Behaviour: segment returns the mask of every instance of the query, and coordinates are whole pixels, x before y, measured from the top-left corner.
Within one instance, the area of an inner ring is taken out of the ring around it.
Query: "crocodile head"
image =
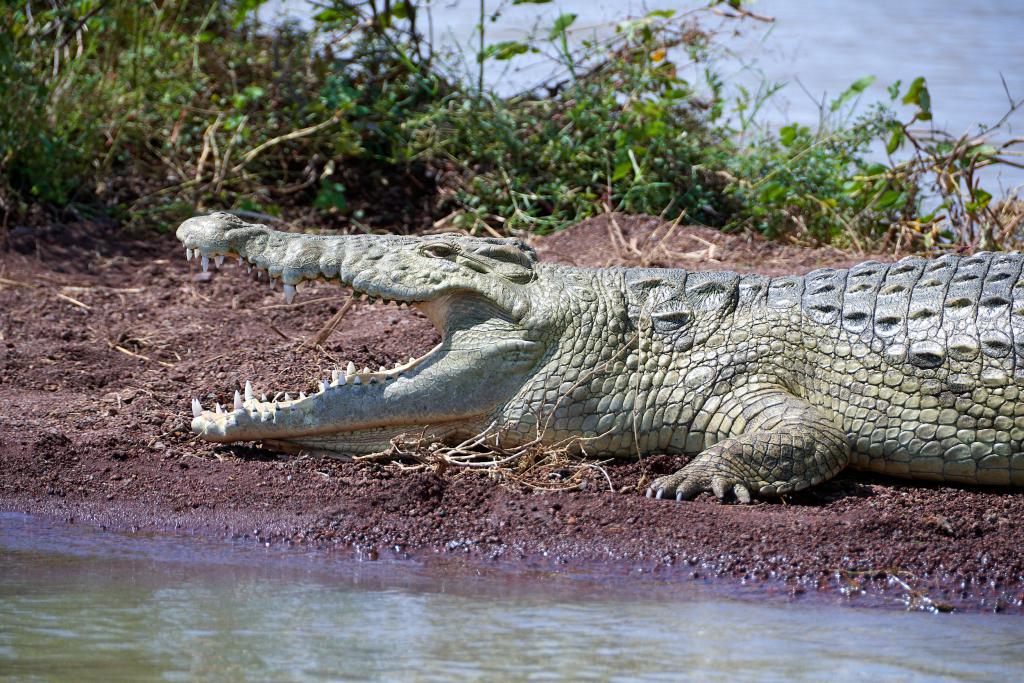
[[[476,433],[486,427],[503,404],[515,395],[543,357],[550,334],[543,321],[551,317],[533,314],[537,283],[535,252],[520,240],[475,238],[453,235],[414,237],[387,235],[322,236],[279,232],[262,225],[246,223],[231,214],[217,213],[184,221],[175,234],[185,244],[187,257],[207,261],[237,258],[281,281],[288,302],[301,282],[315,280],[339,282],[358,294],[419,308],[441,333],[441,342],[428,353],[389,370],[361,373],[352,366],[325,371],[326,378],[310,394],[289,400],[268,401],[253,397],[250,384],[236,394],[233,409],[206,411],[194,400],[192,430],[206,440],[217,442],[259,441],[279,446],[331,452],[356,453],[383,450],[397,434],[426,432],[436,437]]]

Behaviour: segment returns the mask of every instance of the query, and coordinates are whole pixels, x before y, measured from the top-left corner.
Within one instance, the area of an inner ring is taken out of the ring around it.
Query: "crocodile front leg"
[[[848,464],[850,449],[843,431],[821,411],[795,396],[781,391],[754,396],[743,412],[754,415],[754,420],[748,420],[742,433],[729,437],[702,451],[694,460],[674,474],[657,478],[647,490],[647,496],[661,498],[674,495],[677,500],[691,499],[702,491],[712,491],[720,500],[731,492],[740,502],[750,503],[752,496],[772,497],[801,490],[820,483],[834,476]]]

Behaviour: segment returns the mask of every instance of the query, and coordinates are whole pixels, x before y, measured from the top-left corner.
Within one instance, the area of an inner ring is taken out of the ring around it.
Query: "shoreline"
[[[177,244],[165,237],[140,239],[82,224],[6,254],[0,289],[0,396],[7,419],[0,421],[0,508],[126,530],[189,530],[213,538],[251,537],[266,542],[349,552],[353,547],[388,558],[393,553],[458,558],[483,564],[536,563],[563,572],[606,568],[610,578],[654,573],[666,581],[694,581],[795,599],[840,599],[850,604],[878,606],[917,600],[913,608],[1024,612],[1024,492],[1010,489],[937,486],[851,472],[781,503],[724,506],[706,495],[686,504],[644,498],[646,481],[679,468],[686,458],[663,456],[605,464],[615,494],[601,473],[588,474],[584,491],[540,492],[468,472],[400,472],[378,463],[295,457],[248,446],[218,446],[197,440],[188,429],[190,397],[221,401],[249,377],[259,387],[308,387],[326,365],[351,359],[358,365],[385,365],[433,344],[437,334],[424,318],[367,303],[357,303],[321,353],[298,348],[346,299],[323,284],[302,292],[295,306],[281,306],[281,295],[249,281],[233,268],[206,274],[190,271]],[[793,247],[681,225],[665,242],[666,226],[653,217],[597,218],[537,242],[541,258],[585,265],[627,265],[640,256],[651,265],[798,273],[822,266],[844,266],[863,259],[834,250]]]

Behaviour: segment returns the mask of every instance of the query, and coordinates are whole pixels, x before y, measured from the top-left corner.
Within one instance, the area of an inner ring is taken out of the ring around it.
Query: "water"
[[[404,680],[429,681],[521,680],[756,680],[760,681],[881,680],[1015,680],[1024,657],[1024,619],[997,615],[936,615],[813,604],[726,600],[699,586],[662,585],[620,578],[612,582],[545,572],[504,573],[402,562],[357,562],[308,553],[171,536],[104,533],[86,526],[57,524],[22,515],[0,513],[0,681],[237,681]]]
[[[772,128],[795,122],[813,127],[818,123],[820,102],[831,100],[859,78],[873,74],[877,79],[861,99],[864,104],[887,99],[886,86],[900,79],[904,89],[917,75],[926,77],[931,92],[935,126],[953,133],[976,132],[978,124],[993,125],[1007,112],[1009,105],[1002,78],[1014,99],[1024,99],[1024,3],[1019,0],[989,0],[965,3],[959,0],[920,0],[857,2],[846,0],[759,0],[747,5],[755,12],[776,18],[774,23],[705,20],[707,27],[723,29],[722,44],[733,53],[718,64],[728,83],[741,83],[754,90],[761,81],[788,84],[764,112],[764,122]],[[705,3],[667,0],[559,0],[548,5],[518,5],[486,0],[488,13],[503,5],[501,17],[486,24],[486,42],[523,39],[533,30],[543,36],[560,13],[578,14],[572,28],[575,41],[607,33],[615,27],[609,20],[642,15],[652,9],[692,10]],[[475,75],[479,3],[475,0],[435,0],[430,3],[435,41],[442,46],[462,48],[466,54],[464,70]],[[538,85],[553,75],[552,61],[528,54],[506,63],[489,62],[485,80],[497,91],[508,94]],[[270,0],[261,11],[267,21],[287,17],[309,24],[312,14],[305,0]],[[1024,182],[1024,170],[1008,168],[985,173],[986,184],[998,197]],[[1024,134],[1024,110],[1016,111],[996,141]],[[695,69],[686,76],[699,83],[700,73]],[[911,108],[898,105],[908,119]],[[737,27],[741,35],[729,37]]]

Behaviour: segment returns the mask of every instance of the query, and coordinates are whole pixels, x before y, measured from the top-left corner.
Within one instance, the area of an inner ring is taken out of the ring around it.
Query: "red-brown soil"
[[[933,486],[850,473],[784,503],[725,506],[707,496],[687,503],[648,500],[642,495],[647,481],[682,465],[685,459],[663,456],[606,465],[615,493],[597,470],[587,475],[584,490],[544,492],[472,472],[403,472],[382,463],[291,456],[251,447],[217,447],[194,438],[188,429],[190,398],[229,403],[234,390],[250,378],[258,390],[311,388],[326,366],[348,360],[375,367],[427,350],[437,337],[423,317],[378,305],[357,304],[321,351],[298,348],[344,301],[345,294],[324,285],[304,290],[293,307],[231,266],[220,272],[198,274],[171,237],[139,239],[101,226],[76,225],[41,234],[14,234],[12,250],[0,254],[0,510],[23,511],[124,529],[172,529],[363,552],[462,555],[470,561],[531,561],[558,567],[604,569],[626,581],[637,569],[677,581],[713,579],[763,587],[765,594],[843,596],[868,605],[901,600],[925,608],[930,600],[960,608],[1024,611],[1024,493],[1010,490]],[[654,218],[595,219],[537,243],[544,258],[585,265],[648,264],[783,273],[861,260],[834,250],[787,246],[691,227],[671,228]]]

